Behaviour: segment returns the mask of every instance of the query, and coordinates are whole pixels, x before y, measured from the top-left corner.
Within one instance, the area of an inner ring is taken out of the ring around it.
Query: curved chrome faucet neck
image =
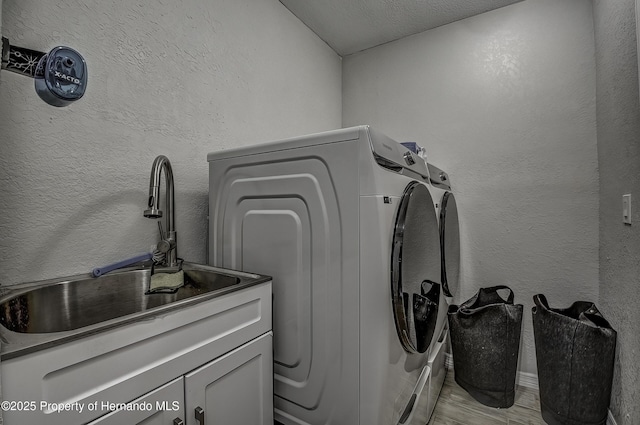
[[[174,198],[174,179],[171,164],[168,158],[163,155],[159,155],[154,160],[151,171],[150,179],[148,205],[148,209],[144,211],[144,216],[150,218],[162,218],[163,212],[160,208],[160,184],[162,171],[164,170],[166,184],[165,199],[165,205],[166,235],[161,235],[162,243],[168,242],[170,247],[167,253],[167,265],[172,266],[177,266],[177,249],[175,225],[174,213],[175,209]]]

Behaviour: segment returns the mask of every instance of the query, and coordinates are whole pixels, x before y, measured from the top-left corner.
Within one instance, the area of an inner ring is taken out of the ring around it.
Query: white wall
[[[609,1],[595,0],[594,8],[596,44],[598,151],[600,178],[600,290],[601,310],[618,332],[615,369],[611,405],[611,409],[618,425],[640,424],[640,387],[638,380],[640,365],[637,358],[640,351],[640,312],[638,308],[640,302],[640,206],[640,113],[634,0]],[[632,226],[622,224],[622,194],[632,193]]]
[[[2,32],[2,11],[3,7],[2,4],[3,0],[0,0],[0,37],[1,37],[3,33]],[[1,44],[1,39],[0,42]],[[0,83],[1,85],[1,80]],[[1,47],[0,49],[1,51]],[[1,133],[0,135],[1,137]]]
[[[146,251],[157,239],[156,221],[144,218],[152,160],[160,153],[171,159],[175,177],[179,255],[190,261],[205,262],[208,177],[206,153],[219,149],[336,128],[341,126],[341,60],[335,53],[276,0],[192,0],[181,2],[154,0],[125,1],[71,0],[47,2],[36,0],[4,0],[3,33],[16,45],[44,51],[62,43],[78,50],[88,62],[89,88],[83,99],[66,108],[52,108],[37,97],[30,79],[4,71],[0,76],[0,266],[2,285],[90,271],[94,267]]]
[[[0,0],[0,37],[3,33],[2,32],[2,18],[3,0]],[[3,423],[2,413],[0,411],[0,425],[4,424]],[[3,139],[3,134],[1,128],[0,131],[0,139]],[[1,386],[0,387],[0,398],[2,393]],[[2,83],[0,78],[0,80],[0,86]],[[0,116],[0,120],[2,119]]]
[[[469,298],[479,287],[506,284],[514,289],[517,302],[525,305],[521,370],[533,373],[536,369],[531,315],[532,295],[545,293],[553,306],[566,306],[578,299],[598,301],[598,181],[595,112],[595,72],[592,4],[583,0],[530,0],[343,58],[343,125],[370,124],[400,141],[415,141],[426,147],[429,161],[448,172],[456,195],[460,215],[462,260],[460,301]]]

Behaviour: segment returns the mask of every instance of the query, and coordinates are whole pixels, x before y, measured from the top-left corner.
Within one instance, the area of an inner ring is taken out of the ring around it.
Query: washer
[[[274,401],[276,421],[283,424],[351,424],[384,425],[427,424],[431,410],[429,397],[431,377],[430,358],[438,344],[437,323],[442,302],[440,235],[427,164],[416,154],[366,125],[208,154],[210,181],[209,264],[234,269],[249,270],[273,276],[274,306]]]

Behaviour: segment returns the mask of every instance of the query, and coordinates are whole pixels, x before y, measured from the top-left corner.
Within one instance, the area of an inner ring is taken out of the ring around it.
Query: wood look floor
[[[443,388],[431,419],[428,425],[499,425],[503,424],[514,425],[545,425],[540,413],[538,391],[533,389],[521,387],[517,388],[514,406],[503,409],[492,408],[483,405],[475,400],[463,389],[455,383],[453,370],[448,370]]]

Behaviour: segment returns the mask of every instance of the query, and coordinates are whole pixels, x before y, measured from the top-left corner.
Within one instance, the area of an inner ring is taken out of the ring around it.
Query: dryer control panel
[[[431,184],[442,189],[451,190],[451,187],[449,177],[447,173],[432,164],[427,163],[430,179]]]
[[[409,170],[427,180],[429,179],[429,171],[425,162],[421,157],[404,146],[383,134],[369,127],[368,131],[372,152],[378,164],[386,168],[399,173],[404,173],[404,170]]]

